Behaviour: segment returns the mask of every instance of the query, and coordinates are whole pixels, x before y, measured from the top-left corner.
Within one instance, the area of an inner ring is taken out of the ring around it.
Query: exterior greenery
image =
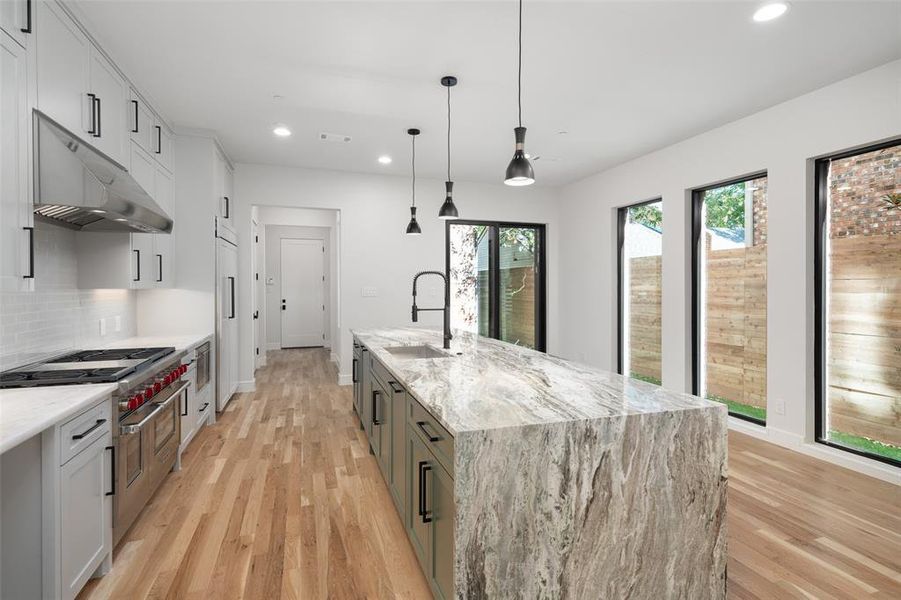
[[[727,405],[729,413],[743,416],[765,422],[766,418],[766,409],[738,402],[714,395],[709,394],[705,397],[710,400],[725,404]]]
[[[745,226],[745,182],[743,182],[704,191],[704,201],[706,213],[706,227],[711,228],[737,229]]]
[[[635,379],[657,385],[661,385],[661,381],[658,379],[653,377],[640,374],[635,372],[631,372],[629,376]]]
[[[828,441],[857,450],[901,462],[901,448],[883,443],[863,437],[832,430],[828,433]]]

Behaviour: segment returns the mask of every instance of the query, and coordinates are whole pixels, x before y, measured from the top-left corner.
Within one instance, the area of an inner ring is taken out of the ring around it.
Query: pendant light
[[[447,147],[447,168],[448,172],[446,184],[446,198],[439,211],[438,215],[440,219],[449,220],[458,218],[458,210],[454,204],[452,195],[453,189],[453,182],[451,179],[451,143],[450,139],[451,129],[451,117],[450,88],[457,84],[457,78],[453,76],[446,76],[441,78],[441,84],[447,88],[448,124]]]
[[[421,229],[416,218],[415,195],[416,176],[415,173],[415,142],[416,136],[420,134],[420,130],[415,128],[411,128],[406,131],[411,136],[412,144],[412,203],[410,209],[411,217],[406,229],[406,234],[411,235],[421,235]]]
[[[522,126],[521,82],[522,78],[522,0],[519,0],[519,7],[518,78],[518,113],[519,125],[514,129],[515,137],[515,153],[507,168],[504,183],[513,186],[522,186],[534,183],[534,174],[532,166],[524,152],[524,143],[526,132],[526,128]]]

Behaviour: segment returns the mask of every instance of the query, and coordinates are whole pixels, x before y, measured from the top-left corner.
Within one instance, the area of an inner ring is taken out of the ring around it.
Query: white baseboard
[[[806,441],[803,436],[791,432],[763,426],[752,423],[733,417],[729,417],[729,429],[740,432],[771,443],[878,479],[901,486],[901,469],[870,459],[847,452],[819,443]]]
[[[338,384],[342,386],[349,385],[353,385],[352,376],[350,373],[343,373],[343,374],[339,372],[338,380]]]
[[[268,351],[273,350],[277,350],[281,349],[281,347],[280,342],[270,342],[266,344],[266,350]]]
[[[242,393],[247,393],[256,391],[255,380],[250,380],[246,381],[242,381],[238,383],[237,392]]]
[[[340,359],[338,355],[334,352],[330,352],[330,361],[340,368]]]

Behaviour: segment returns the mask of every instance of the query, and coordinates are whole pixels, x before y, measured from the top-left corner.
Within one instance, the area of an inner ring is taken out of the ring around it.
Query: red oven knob
[[[156,382],[155,382],[153,386],[153,390],[154,394],[158,393],[161,391],[162,387],[162,383],[158,381]]]
[[[188,369],[188,366],[186,365],[181,365],[181,373],[182,375],[186,373]]]
[[[175,368],[171,373],[172,379],[175,380],[180,376],[180,368]]]
[[[144,401],[148,400],[152,398],[154,394],[154,391],[152,387],[147,387],[144,392]]]
[[[173,378],[171,374],[167,374],[164,379],[163,381],[164,385],[168,386],[168,385],[172,384]]]

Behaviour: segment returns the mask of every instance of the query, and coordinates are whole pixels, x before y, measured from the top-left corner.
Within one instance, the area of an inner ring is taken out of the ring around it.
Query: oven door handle
[[[135,424],[120,426],[120,433],[123,435],[138,433],[142,430],[143,426],[152,420],[178,397],[180,396],[181,392],[188,388],[191,382],[184,382],[168,399],[163,402],[156,405],[156,408],[140,421]]]

